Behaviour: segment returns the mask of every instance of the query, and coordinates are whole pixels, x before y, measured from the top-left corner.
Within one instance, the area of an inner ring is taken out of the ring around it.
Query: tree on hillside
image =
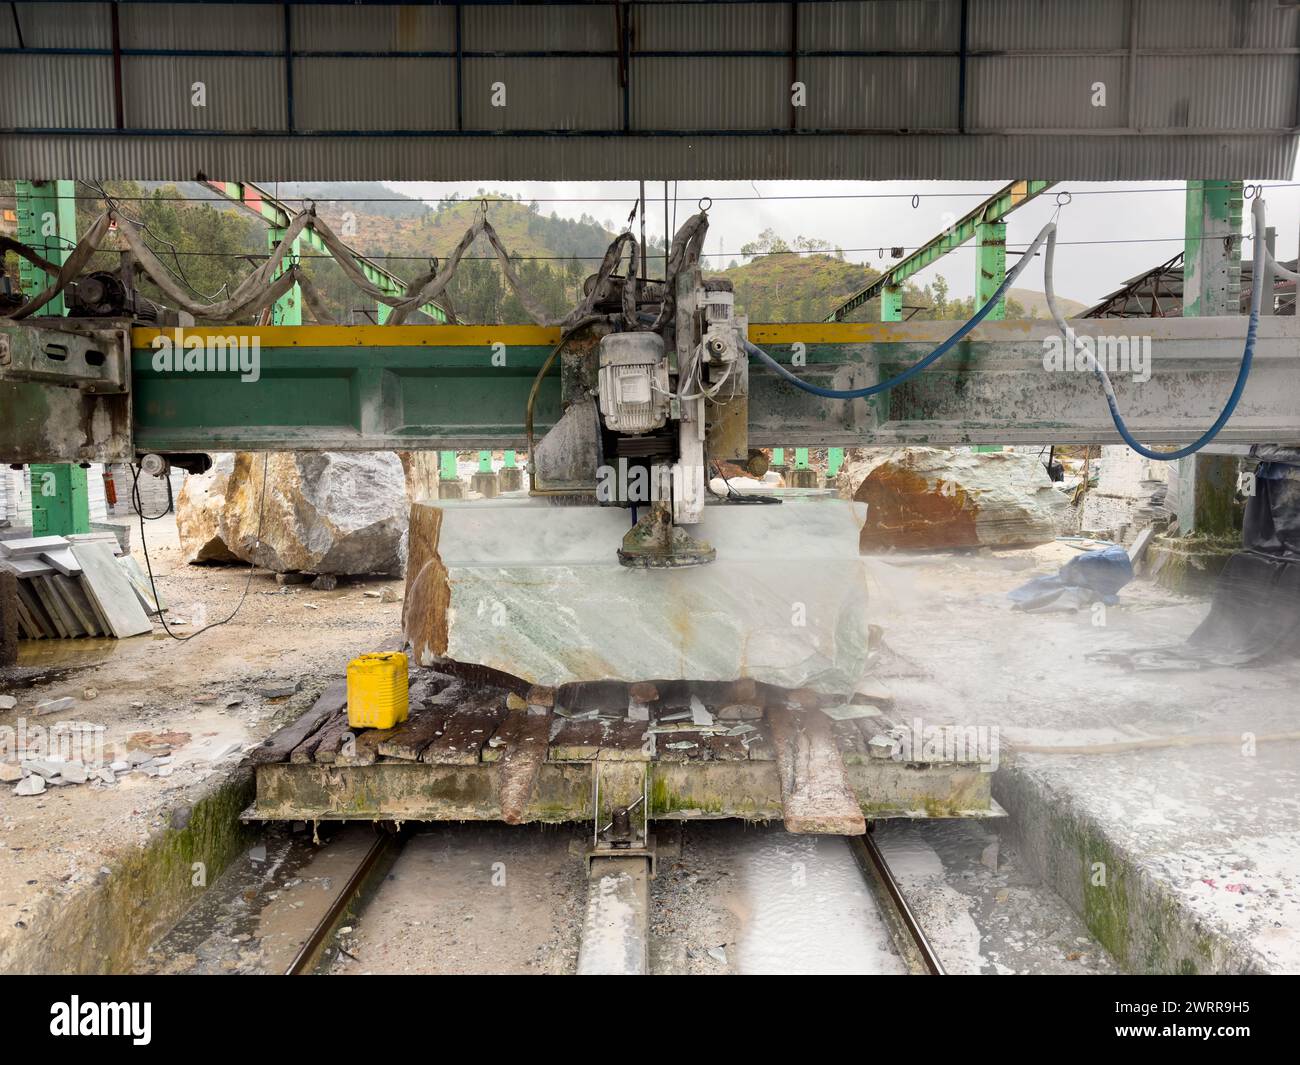
[[[790,252],[790,246],[773,230],[769,228],[762,232],[756,240],[742,245],[741,254],[750,258],[761,255],[781,254]]]

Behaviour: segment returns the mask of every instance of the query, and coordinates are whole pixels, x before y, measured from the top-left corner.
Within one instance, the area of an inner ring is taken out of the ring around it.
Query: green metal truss
[[[902,317],[902,283],[971,239],[979,240],[979,259],[977,279],[977,308],[1001,284],[1005,274],[1005,226],[1001,224],[1006,215],[1039,195],[1055,182],[1021,180],[1012,182],[986,200],[938,236],[928,242],[836,308],[824,321],[842,321],[854,310],[876,297],[881,296],[881,321],[899,321]],[[996,308],[989,317],[997,319],[1004,317],[1003,308]]]

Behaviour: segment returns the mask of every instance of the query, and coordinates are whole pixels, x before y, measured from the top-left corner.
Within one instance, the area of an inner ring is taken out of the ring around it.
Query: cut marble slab
[[[55,550],[43,551],[39,557],[41,561],[47,563],[65,577],[79,577],[82,571],[72,554],[70,546],[66,546]]]
[[[853,693],[866,668],[868,647],[867,574],[858,549],[860,526],[853,503],[825,497],[789,496],[778,506],[706,506],[704,521],[689,531],[717,548],[715,563],[682,569],[632,569],[619,565],[615,552],[628,525],[628,512],[617,508],[552,506],[539,498],[417,502],[412,506],[404,616],[405,634],[417,662],[431,666],[441,657],[488,666],[542,686],[605,679],[632,682],[668,679],[731,681],[742,679],[845,696]]]
[[[150,615],[157,614],[168,607],[160,591],[155,599],[154,587],[149,578],[133,556],[124,555],[118,558],[118,563],[141,603],[146,613]]]
[[[70,542],[61,536],[46,536],[42,537],[8,540],[0,540],[0,558],[19,558],[34,557],[46,552],[68,547]]]
[[[105,543],[81,543],[73,546],[72,551],[83,570],[83,585],[90,599],[114,636],[121,638],[152,632],[152,625],[128,579],[120,567],[111,547]]]
[[[5,560],[3,564],[21,579],[28,579],[52,574],[56,572],[55,568],[35,557],[18,557]]]

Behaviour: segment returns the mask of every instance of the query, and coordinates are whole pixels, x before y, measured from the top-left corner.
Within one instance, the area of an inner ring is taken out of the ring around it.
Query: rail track
[[[844,837],[862,872],[868,888],[876,901],[882,917],[889,926],[896,945],[914,975],[946,975],[946,970],[905,898],[885,858],[874,839],[874,822],[868,822],[868,832],[861,836]]]
[[[869,827],[868,833],[862,836],[845,836],[845,841],[862,874],[864,883],[875,904],[897,950],[912,975],[946,975],[946,970],[907,901]],[[338,890],[320,919],[313,927],[284,971],[286,975],[309,975],[316,971],[324,951],[337,929],[350,914],[357,915],[364,907],[363,899],[369,888],[395,860],[409,834],[404,834],[396,827],[385,824],[378,826],[375,840],[358,861]]]

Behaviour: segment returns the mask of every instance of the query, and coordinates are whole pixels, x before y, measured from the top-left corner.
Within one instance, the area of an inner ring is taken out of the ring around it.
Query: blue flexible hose
[[[1050,282],[1055,241],[1055,226],[1049,224],[1038,236],[993,295],[970,320],[930,353],[908,369],[883,382],[857,389],[839,390],[822,387],[803,380],[747,339],[742,342],[747,353],[758,358],[779,375],[806,392],[825,398],[844,400],[862,398],[888,391],[918,374],[946,354],[984,320],[1027,264],[1042,241],[1048,239],[1045,274],[1049,305],[1068,344],[1073,345],[1073,333],[1055,311]],[[1134,437],[1124,420],[1105,371],[1094,358],[1092,372],[1101,381],[1111,417],[1117,431],[1128,446],[1145,458],[1160,461],[1171,461],[1191,455],[1213,440],[1234,412],[1243,393],[1251,369],[1258,328],[1262,286],[1253,283],[1249,323],[1239,372],[1232,392],[1218,417],[1209,429],[1193,443],[1174,451],[1161,452],[1148,449]],[[1263,204],[1257,197],[1255,205],[1255,252],[1253,277],[1262,278],[1264,269]]]
[[[830,389],[804,381],[746,338],[742,344],[749,354],[758,358],[778,374],[806,392],[825,398],[836,399],[858,399],[888,391],[915,376],[946,354],[986,318],[1032,259],[1036,250],[1052,230],[1048,226],[1037,237],[991,297],[974,315],[946,340],[917,363],[886,381],[856,389],[844,390]]]

